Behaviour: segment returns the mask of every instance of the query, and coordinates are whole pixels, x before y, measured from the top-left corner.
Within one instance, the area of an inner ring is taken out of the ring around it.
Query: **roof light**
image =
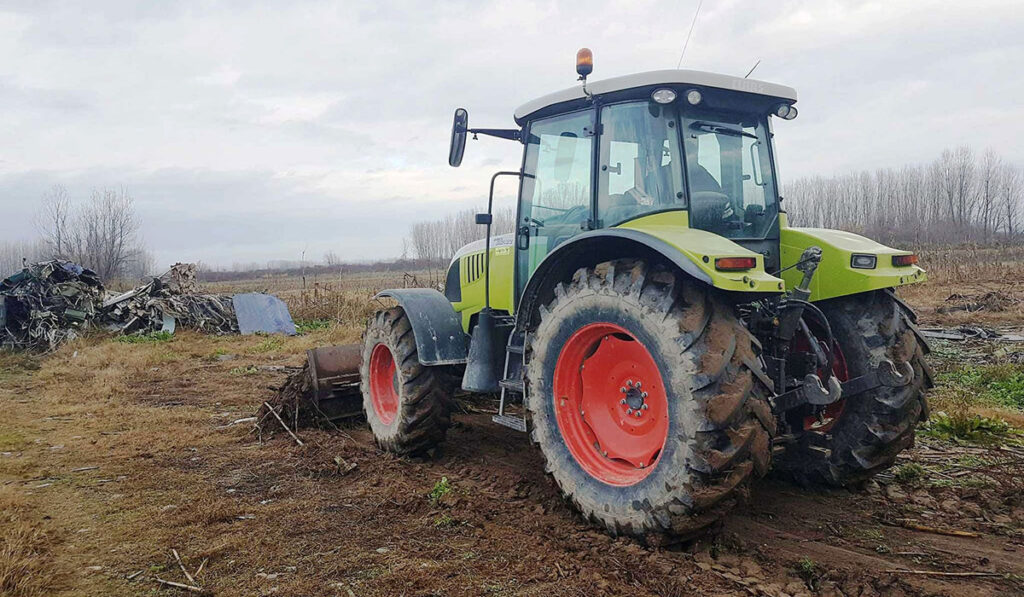
[[[918,256],[915,254],[910,254],[906,255],[894,255],[892,258],[892,265],[896,267],[902,267],[914,265],[918,263]]]
[[[701,103],[702,99],[702,95],[700,91],[696,89],[691,89],[686,92],[686,99],[689,104],[693,105],[697,105]]]
[[[774,114],[779,117],[788,120],[794,119],[797,115],[797,109],[790,104],[783,103],[778,105],[774,110]]]
[[[585,79],[593,70],[593,56],[592,51],[588,48],[582,48],[577,52],[576,65],[576,69],[581,78]]]
[[[659,104],[669,104],[676,100],[677,96],[676,92],[674,90],[666,88],[662,88],[654,91],[651,96],[653,101]]]
[[[753,269],[756,265],[756,258],[752,257],[725,257],[725,258],[715,258],[715,268],[720,271],[739,271]]]
[[[861,254],[853,254],[851,257],[851,267],[858,269],[875,269],[877,262],[877,258],[875,255]]]

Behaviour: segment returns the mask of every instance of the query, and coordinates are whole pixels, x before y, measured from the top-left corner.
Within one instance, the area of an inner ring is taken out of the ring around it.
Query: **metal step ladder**
[[[510,393],[515,393],[521,397],[525,396],[524,378],[523,373],[526,333],[513,330],[508,339],[502,378],[498,385],[501,389],[498,413],[491,418],[493,422],[521,432],[527,432],[525,413],[525,402],[523,406],[524,415],[520,417],[505,414],[505,407]]]

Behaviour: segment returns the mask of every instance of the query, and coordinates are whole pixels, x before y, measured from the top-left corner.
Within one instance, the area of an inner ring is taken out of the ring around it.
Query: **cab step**
[[[491,420],[495,423],[525,433],[527,430],[526,422],[524,418],[505,415],[493,415]]]

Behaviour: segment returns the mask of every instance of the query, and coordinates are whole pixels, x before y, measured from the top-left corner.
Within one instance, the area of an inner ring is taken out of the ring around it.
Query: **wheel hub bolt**
[[[620,400],[620,404],[622,405],[626,405],[627,403],[626,398],[625,400],[624,398]]]
[[[629,415],[633,413],[633,409],[631,408],[627,408],[627,415]]]
[[[642,416],[642,411],[638,410],[637,410],[635,414],[636,417],[639,418]]]

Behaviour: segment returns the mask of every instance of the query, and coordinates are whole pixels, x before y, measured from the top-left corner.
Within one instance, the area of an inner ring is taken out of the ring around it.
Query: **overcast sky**
[[[446,160],[452,109],[466,107],[475,126],[511,127],[514,108],[534,97],[575,84],[574,55],[581,45],[594,49],[594,79],[676,66],[698,0],[585,2],[106,2],[33,1],[0,3],[0,240],[30,239],[39,199],[53,184],[65,184],[74,200],[84,200],[94,188],[125,186],[136,199],[145,241],[160,265],[197,260],[219,265],[274,259],[320,258],[328,249],[351,260],[396,256],[411,222],[485,202],[489,174],[498,168],[519,168],[521,145],[488,137],[468,144],[463,168],[451,169]],[[944,148],[966,142],[980,150],[991,146],[1012,162],[1024,163],[1024,11],[1019,0],[841,2],[837,1],[705,0],[682,67],[742,76],[760,58],[754,78],[786,84],[798,89],[800,118],[775,126],[783,179],[929,161]]]

